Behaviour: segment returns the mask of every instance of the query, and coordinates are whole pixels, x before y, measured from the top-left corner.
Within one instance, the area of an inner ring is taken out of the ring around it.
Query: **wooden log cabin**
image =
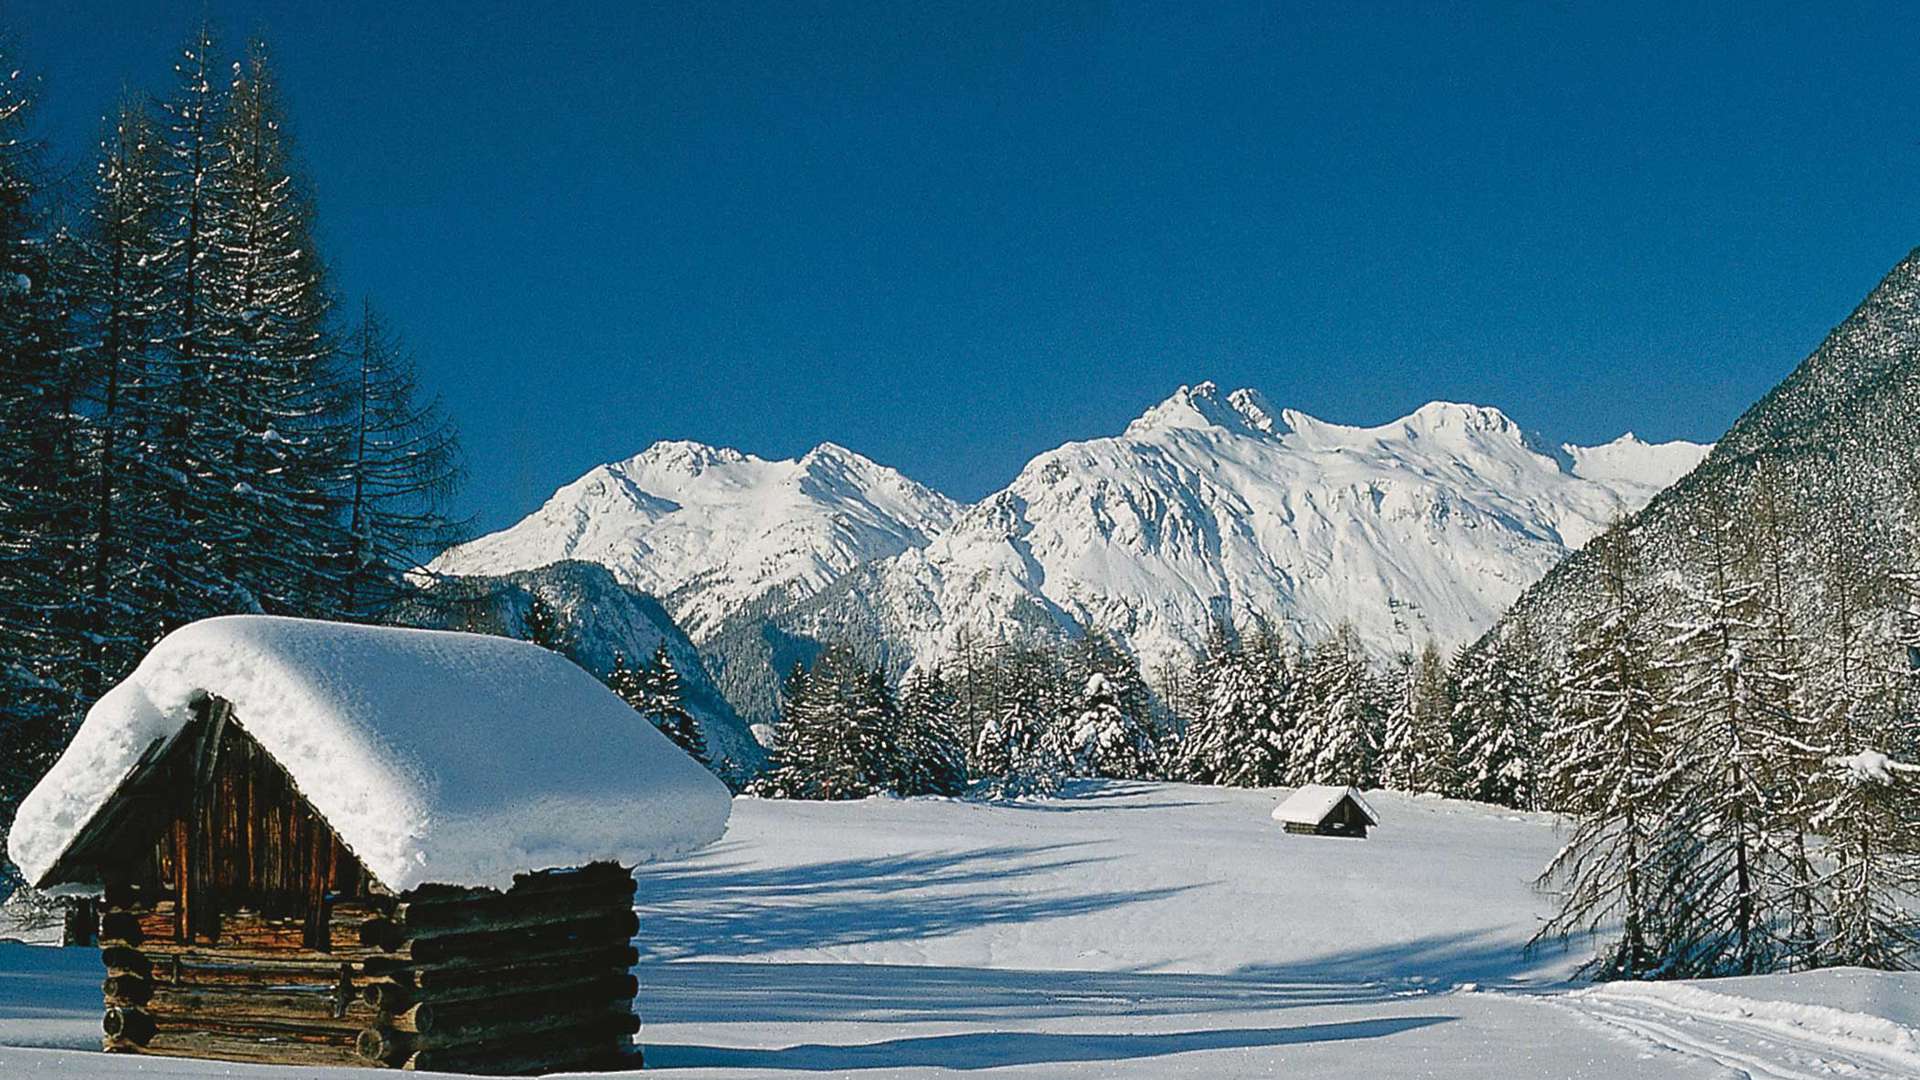
[[[9,851],[40,887],[99,895],[106,1051],[304,1065],[354,1065],[497,1074],[639,1066],[633,865],[710,842],[725,826],[727,794],[717,781],[569,661],[530,645],[469,635],[380,629],[251,616],[196,623],[163,641],[135,674],[93,708],[69,752],[23,805]],[[518,705],[541,701],[564,711],[564,720]]]
[[[1365,839],[1370,828],[1379,826],[1378,818],[1359,791],[1347,786],[1304,785],[1275,808],[1272,817],[1281,823],[1287,833]]]

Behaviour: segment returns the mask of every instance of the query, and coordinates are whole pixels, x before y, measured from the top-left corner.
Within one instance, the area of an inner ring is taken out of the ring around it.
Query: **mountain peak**
[[[751,460],[751,456],[733,448],[714,446],[690,440],[659,440],[628,461],[633,465],[696,475],[708,468],[717,465],[741,464]]]
[[[1252,388],[1242,388],[1222,396],[1216,383],[1208,380],[1192,385],[1182,385],[1168,398],[1149,409],[1127,427],[1126,436],[1133,437],[1169,430],[1217,428],[1254,434],[1272,434],[1274,429],[1273,411],[1262,395]]]

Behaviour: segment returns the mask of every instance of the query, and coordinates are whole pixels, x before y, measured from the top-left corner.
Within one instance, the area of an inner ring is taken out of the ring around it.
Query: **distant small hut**
[[[1323,785],[1306,785],[1294,792],[1272,812],[1273,819],[1282,823],[1288,833],[1356,838],[1365,838],[1369,828],[1379,826],[1378,818],[1359,791],[1351,787]]]
[[[66,753],[20,807],[8,851],[32,883],[54,892],[100,897],[107,1051],[316,1066],[367,1065],[501,1074],[636,1066],[634,865],[697,849],[723,832],[730,802],[722,785],[586,673],[561,656],[526,643],[468,634],[367,627],[261,616],[234,616],[190,624],[161,641],[130,677],[98,700]]]

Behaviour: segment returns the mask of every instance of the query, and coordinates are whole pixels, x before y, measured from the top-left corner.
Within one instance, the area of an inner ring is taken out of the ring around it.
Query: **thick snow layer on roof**
[[[1378,818],[1358,790],[1349,787],[1324,785],[1305,785],[1297,790],[1274,809],[1272,818],[1279,822],[1307,825],[1318,825],[1335,809],[1343,798],[1351,797],[1360,808],[1370,824],[1378,826]]]
[[[505,888],[516,873],[609,860],[637,864],[680,855],[716,840],[726,828],[731,798],[723,785],[586,672],[560,655],[520,641],[472,634],[373,627],[266,616],[228,616],[194,623],[163,638],[127,679],[96,702],[67,752],[21,805],[9,838],[9,853],[30,880],[40,881],[156,741],[173,737],[188,721],[195,698],[211,693],[233,704],[233,720],[289,771],[296,785],[376,878],[398,892],[429,882]]]

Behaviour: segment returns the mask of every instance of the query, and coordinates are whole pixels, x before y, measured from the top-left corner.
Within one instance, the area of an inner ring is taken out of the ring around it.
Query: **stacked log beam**
[[[357,1033],[355,1046],[364,1063],[404,1068],[506,1074],[638,1065],[630,1038],[640,1027],[631,1005],[638,986],[630,970],[637,957],[630,941],[638,925],[632,908],[633,878],[619,866],[597,865],[576,871],[525,876],[505,893],[428,887],[400,898],[390,911],[361,925],[361,941],[377,951],[366,959],[361,1002],[377,1016]]]
[[[504,1074],[637,1066],[633,935],[637,927],[631,873],[612,865],[598,865],[574,871],[527,875],[506,892],[428,886],[405,895],[334,907],[327,914],[321,948],[310,947],[315,928],[298,917],[270,917],[247,911],[221,912],[214,936],[179,940],[180,914],[168,897],[146,904],[123,896],[103,910],[101,940],[105,978],[104,1046],[110,1051],[313,1065],[362,1065]]]
[[[170,897],[145,903],[139,896],[114,896],[102,916],[103,998],[103,1046],[107,1051],[315,1065],[359,1064],[353,1039],[379,1012],[363,1000],[364,959],[378,950],[359,944],[361,925],[385,913],[379,906],[341,904],[328,912],[326,948],[308,947],[310,934],[303,917],[272,917],[245,910],[220,913],[213,935],[187,941],[178,939],[179,911]]]

